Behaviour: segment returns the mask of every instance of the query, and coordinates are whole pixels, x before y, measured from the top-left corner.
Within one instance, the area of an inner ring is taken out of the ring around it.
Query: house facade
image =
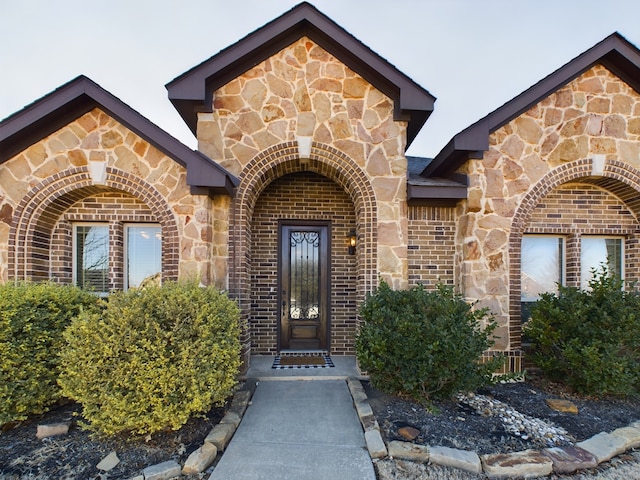
[[[586,285],[592,268],[603,262],[628,281],[639,280],[638,249],[640,186],[640,51],[615,33],[453,138],[434,159],[407,157],[405,152],[433,110],[435,98],[312,6],[303,3],[167,84],[169,98],[198,140],[197,152],[188,148],[86,77],[78,77],[0,123],[0,280],[52,280],[91,287],[100,293],[138,287],[148,281],[191,279],[227,290],[242,308],[244,362],[253,354],[272,355],[285,350],[325,350],[334,355],[352,355],[359,324],[358,306],[382,279],[398,290],[419,284],[433,289],[438,282],[452,285],[472,302],[491,311],[499,323],[494,351],[507,352],[509,371],[522,369],[521,323],[530,303],[557,284]]]

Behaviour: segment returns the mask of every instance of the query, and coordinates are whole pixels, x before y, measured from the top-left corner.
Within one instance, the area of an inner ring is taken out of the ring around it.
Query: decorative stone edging
[[[350,377],[347,382],[361,423],[364,430],[367,447],[373,461],[387,457],[422,463],[430,462],[438,465],[456,468],[475,474],[483,473],[490,478],[536,478],[554,473],[565,474],[594,467],[630,449],[640,447],[640,420],[625,427],[617,429],[610,433],[602,432],[585,441],[579,442],[574,446],[548,448],[540,450],[529,450],[505,454],[489,454],[480,456],[474,452],[439,446],[428,446],[399,441],[390,441],[387,447],[382,439],[380,428],[368,402],[368,398],[359,380]]]
[[[182,466],[174,460],[170,460],[154,465],[146,467],[140,475],[131,478],[130,480],[166,480],[185,475],[196,475],[205,471],[214,461],[219,453],[224,451],[234,434],[249,404],[255,389],[255,382],[245,382],[243,388],[234,394],[229,408],[218,424],[214,426],[205,439],[202,446],[192,452]]]

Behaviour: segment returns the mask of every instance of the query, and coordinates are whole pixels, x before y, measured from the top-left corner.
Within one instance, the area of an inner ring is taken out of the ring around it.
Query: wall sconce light
[[[351,255],[355,255],[356,250],[357,238],[355,229],[351,229],[347,237],[348,243],[348,254]]]

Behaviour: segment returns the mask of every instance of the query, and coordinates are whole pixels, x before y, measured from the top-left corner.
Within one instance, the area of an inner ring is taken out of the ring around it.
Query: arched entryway
[[[278,255],[282,245],[283,226],[298,226],[300,232],[319,226],[326,227],[330,246],[328,289],[329,293],[329,309],[327,349],[338,354],[353,354],[355,337],[358,326],[357,307],[364,298],[376,285],[376,225],[377,219],[373,189],[361,168],[341,152],[331,147],[314,142],[309,159],[300,159],[296,143],[291,142],[274,147],[256,158],[245,167],[233,205],[230,245],[232,294],[239,300],[246,329],[243,333],[244,353],[274,353],[282,347],[281,326],[278,316],[282,314],[281,277],[282,254]],[[349,255],[346,236],[355,229],[357,236],[357,247],[354,255]]]

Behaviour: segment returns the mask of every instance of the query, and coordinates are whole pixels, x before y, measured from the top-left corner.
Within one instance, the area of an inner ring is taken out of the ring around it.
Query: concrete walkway
[[[286,480],[339,479],[346,480],[375,480],[374,470],[365,442],[362,428],[355,410],[351,396],[345,380],[326,380],[319,378],[315,381],[301,380],[272,380],[259,382],[249,406],[234,436],[211,475],[209,480]]]

